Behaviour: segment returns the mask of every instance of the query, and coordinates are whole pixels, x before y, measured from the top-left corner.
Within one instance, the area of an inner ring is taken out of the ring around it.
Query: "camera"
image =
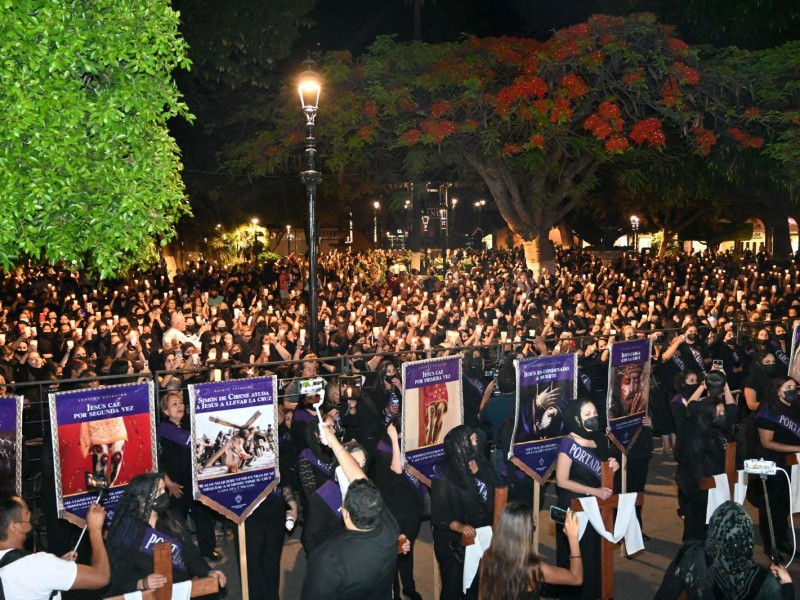
[[[499,382],[498,380],[501,367],[499,364],[496,363],[485,369],[484,374],[485,378],[490,378],[494,383],[492,395],[498,395],[501,393],[499,387]]]
[[[562,508],[555,505],[550,505],[550,517],[553,522],[560,525],[564,525],[566,520],[567,513],[567,509]]]

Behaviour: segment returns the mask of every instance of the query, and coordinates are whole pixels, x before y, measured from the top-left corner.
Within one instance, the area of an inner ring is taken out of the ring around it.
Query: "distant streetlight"
[[[308,243],[309,251],[309,319],[311,348],[314,353],[318,353],[318,315],[317,302],[318,298],[317,281],[317,254],[315,202],[316,189],[321,181],[321,173],[316,170],[315,162],[316,154],[316,141],[314,136],[315,120],[318,109],[321,90],[320,77],[312,70],[316,63],[309,57],[303,64],[306,70],[301,74],[298,87],[302,110],[306,118],[307,134],[305,153],[307,161],[307,170],[301,173],[301,181],[306,186],[309,216],[308,225],[309,238]]]
[[[632,232],[633,234],[633,244],[634,252],[638,252],[638,234],[640,223],[639,217],[633,214],[630,218]]]
[[[290,254],[291,252],[290,242],[291,238],[291,225],[287,225],[286,227],[287,233],[287,254]]]
[[[378,220],[380,205],[380,201],[373,202],[374,214],[374,224],[373,241],[376,246],[379,240],[378,233]]]
[[[251,218],[251,222],[253,229],[252,257],[254,261],[256,259],[257,243],[257,226],[259,222],[259,218]]]

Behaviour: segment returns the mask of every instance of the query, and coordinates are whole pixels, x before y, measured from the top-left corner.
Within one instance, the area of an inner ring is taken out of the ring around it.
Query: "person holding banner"
[[[442,586],[441,600],[462,599],[463,564],[465,551],[461,544],[462,536],[474,537],[478,528],[491,524],[493,510],[496,476],[492,468],[479,449],[477,435],[467,426],[459,425],[449,431],[444,438],[445,459],[440,478],[433,479],[431,491],[431,522],[433,529],[434,550],[442,575]],[[478,585],[476,580],[467,592],[467,598],[477,598]]]
[[[778,466],[785,466],[785,457],[800,451],[800,401],[798,394],[797,382],[790,378],[780,378],[774,382],[768,391],[766,399],[755,420],[758,436],[756,456],[769,460],[775,461]],[[790,502],[789,489],[786,479],[780,474],[766,478],[766,482],[777,550],[792,555],[793,547],[789,530]],[[759,506],[759,527],[766,552],[769,556],[774,549],[769,547],[770,535],[767,516],[767,503],[763,500]]]
[[[223,588],[226,583],[226,575],[221,571],[211,569],[189,538],[183,526],[169,514],[169,497],[163,476],[155,472],[137,475],[129,484],[118,506],[107,537],[108,552],[111,565],[111,583],[105,595],[119,595],[134,591],[158,589],[166,584],[166,577],[153,572],[153,545],[158,542],[170,541],[173,547],[173,581],[178,582],[196,577],[214,576]]]
[[[614,494],[612,489],[600,486],[601,476],[601,463],[607,460],[615,473],[619,468],[619,463],[610,454],[608,440],[600,425],[597,409],[590,400],[579,399],[568,404],[564,412],[564,426],[568,434],[561,440],[556,464],[557,506],[569,510],[572,500],[584,496],[595,496],[602,501]],[[601,537],[592,527],[588,527],[580,541],[580,554],[583,560],[584,582],[576,597],[587,600],[594,600],[600,597],[601,571]],[[563,525],[557,525],[557,566],[568,569],[573,554]]]

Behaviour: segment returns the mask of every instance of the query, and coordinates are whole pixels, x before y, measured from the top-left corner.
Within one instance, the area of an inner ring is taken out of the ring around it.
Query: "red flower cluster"
[[[640,121],[633,125],[629,134],[630,139],[637,144],[641,145],[646,142],[653,147],[661,146],[665,144],[666,138],[662,130],[662,123],[660,119],[652,117]]]
[[[644,71],[641,69],[637,69],[637,70],[627,73],[623,77],[623,82],[627,85],[632,86],[638,83],[643,80],[644,76]]]
[[[629,143],[627,139],[623,136],[616,135],[609,138],[605,143],[605,148],[608,152],[615,153],[621,153],[629,147]]]
[[[683,81],[687,84],[692,86],[697,85],[700,81],[700,75],[695,69],[681,62],[675,62],[673,65],[673,69],[677,72],[681,79]]]
[[[692,134],[695,136],[695,141],[698,147],[698,154],[703,157],[709,156],[712,147],[717,143],[717,137],[713,132],[708,130],[701,126],[696,126],[691,129]]]
[[[504,148],[504,154],[513,155],[522,153],[523,149],[519,144],[511,143],[505,143]]]
[[[669,38],[667,41],[668,51],[675,57],[682,57],[686,55],[688,51],[689,47],[684,41],[677,38]]]
[[[661,91],[663,101],[666,106],[673,106],[681,103],[682,93],[676,79],[672,77],[662,86]]]
[[[290,144],[294,144],[298,142],[302,139],[303,135],[300,133],[295,131],[288,134],[287,139],[287,140]]]
[[[502,115],[508,114],[515,102],[521,99],[534,98],[541,98],[547,93],[548,89],[547,83],[538,76],[518,77],[512,85],[504,88],[498,92],[496,104],[498,113]]]
[[[560,83],[566,91],[569,98],[574,99],[584,95],[589,92],[589,87],[585,82],[583,78],[575,74],[568,74],[561,78]]]
[[[753,136],[742,130],[737,128],[729,128],[728,132],[733,137],[736,142],[745,147],[756,149],[762,148],[764,141],[762,137]]]
[[[400,137],[401,142],[407,146],[413,146],[417,144],[421,136],[421,132],[417,129],[410,129],[403,133]]]
[[[363,126],[357,131],[356,135],[361,138],[367,140],[372,137],[372,129],[368,126]]]
[[[558,98],[553,101],[553,106],[550,115],[550,121],[557,124],[563,120],[571,120],[573,113],[568,98]]]
[[[433,104],[431,108],[431,115],[436,118],[439,118],[443,116],[452,112],[453,106],[451,102],[447,101],[441,101]]]
[[[442,142],[444,138],[451,135],[457,131],[457,127],[454,122],[447,120],[440,120],[438,121],[430,120],[422,122],[421,127],[424,133],[438,143]]]
[[[539,149],[544,148],[545,143],[545,139],[543,135],[539,134],[533,134],[530,138],[528,144],[532,149]]]
[[[374,118],[377,114],[377,106],[374,100],[368,100],[364,102],[362,110],[365,116],[369,118]]]
[[[478,129],[478,123],[476,120],[472,119],[468,119],[462,124],[461,128],[464,130],[469,131],[474,131]]]
[[[265,153],[267,157],[272,157],[276,155],[280,152],[280,148],[277,146],[272,146],[268,148],[267,149]]]
[[[744,115],[745,120],[751,120],[756,118],[760,116],[761,112],[758,107],[753,106],[745,110]]]
[[[613,134],[617,134],[621,132],[624,124],[620,116],[620,109],[614,102],[604,101],[599,106],[597,112],[589,116],[584,122],[584,127],[599,139],[605,139]]]

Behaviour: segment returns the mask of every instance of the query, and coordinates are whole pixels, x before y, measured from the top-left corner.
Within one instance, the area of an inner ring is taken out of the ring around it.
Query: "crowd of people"
[[[206,576],[214,559],[214,516],[188,498],[190,452],[176,441],[187,435],[186,388],[190,383],[277,374],[280,382],[279,449],[281,484],[247,521],[248,574],[251,597],[278,598],[280,554],[288,515],[302,524],[302,544],[311,561],[330,560],[331,546],[367,543],[351,532],[376,532],[369,544],[397,532],[405,551],[391,555],[389,590],[418,599],[413,576],[413,548],[423,517],[429,515],[446,598],[462,598],[459,575],[464,564],[460,538],[491,522],[494,485],[507,484],[511,501],[530,501],[532,483],[506,462],[516,389],[513,359],[576,352],[579,366],[578,398],[557,419],[568,443],[580,446],[589,457],[619,466],[605,436],[609,346],[616,341],[650,338],[652,350],[648,407],[643,430],[628,453],[627,491],[643,491],[654,438],[677,459],[678,513],[684,518],[686,543],[706,539],[705,496],[698,481],[722,471],[725,444],[738,439],[742,456],[764,455],[784,464],[786,455],[800,450],[800,418],[795,365],[791,364],[792,333],[800,318],[800,266],[793,257],[776,263],[768,254],[685,253],[663,257],[624,253],[605,258],[582,250],[560,250],[554,268],[534,277],[520,251],[454,251],[436,262],[424,257],[421,269],[413,269],[407,252],[334,253],[319,258],[319,328],[310,327],[306,259],[292,254],[275,263],[222,271],[205,261],[172,274],[160,267],[131,279],[98,286],[70,267],[26,267],[5,276],[0,291],[0,375],[4,393],[23,394],[27,478],[36,467],[45,473],[41,504],[54,531],[60,527],[46,481],[52,482],[45,393],[150,377],[158,387],[162,417],[159,433],[163,475],[147,481],[149,504],[139,507],[137,527],[164,527],[168,535],[184,537],[187,514],[194,522],[200,555],[191,557],[192,572]],[[403,470],[398,441],[402,392],[401,367],[404,361],[463,352],[464,424],[445,436],[445,459],[430,491]],[[559,528],[557,566],[547,567],[530,557],[519,558],[530,578],[524,589],[535,598],[544,583],[567,584],[562,593],[597,598],[600,536],[585,534],[576,550],[572,525]],[[768,553],[777,563],[789,550],[788,485],[771,477],[767,497],[750,497],[762,512],[770,506],[774,525],[774,548],[763,517],[758,524]],[[599,475],[575,463],[563,442],[555,471],[559,507],[587,493],[604,499],[615,491],[601,486]],[[348,495],[340,489],[341,471],[353,471],[350,457],[379,493],[355,485],[363,499],[346,510]],[[300,383],[319,380],[324,391],[323,411],[332,435],[315,427],[319,386],[309,393]],[[339,375],[363,375],[361,394],[340,397]],[[110,579],[115,589],[158,585],[146,575],[126,582],[114,576],[112,559]],[[466,594],[476,598],[483,577],[498,577],[486,566]],[[376,502],[392,521],[375,520]],[[538,406],[554,420],[552,401]],[[169,520],[157,510],[166,495]],[[60,536],[47,536],[57,555]],[[636,382],[629,382],[626,394],[636,397]],[[309,581],[308,598],[322,592]]]

